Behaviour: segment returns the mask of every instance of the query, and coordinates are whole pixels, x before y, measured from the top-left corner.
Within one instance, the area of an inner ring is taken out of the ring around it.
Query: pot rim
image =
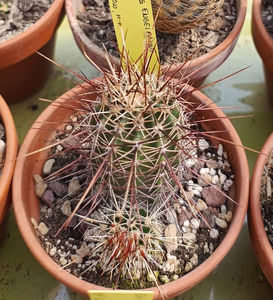
[[[30,27],[21,33],[5,41],[0,42],[0,68],[3,68],[22,60],[41,48],[43,46],[49,41],[58,23],[58,19],[55,15],[59,16],[63,6],[64,0],[54,0],[54,1],[42,17]]]
[[[263,257],[262,259],[258,254],[257,257],[263,270],[263,263],[269,268],[271,268],[273,275],[273,250],[271,246],[264,228],[263,220],[261,210],[260,197],[261,179],[263,172],[263,170],[268,158],[268,156],[273,149],[273,134],[272,132],[263,146],[259,155],[256,161],[253,171],[251,180],[250,193],[250,199],[248,215],[249,219],[249,223],[250,235],[255,252],[262,253]],[[270,283],[273,284],[272,278]]]
[[[6,143],[6,151],[5,160],[1,176],[0,177],[0,224],[4,219],[7,207],[6,199],[9,191],[9,189],[12,179],[16,158],[18,147],[18,141],[16,129],[13,118],[8,106],[0,94],[0,116],[2,120],[5,129]]]
[[[201,102],[214,107],[220,119],[221,126],[226,126],[232,133],[233,142],[241,146],[233,148],[232,155],[236,155],[240,156],[236,169],[240,171],[237,178],[241,183],[238,193],[240,195],[235,199],[240,203],[236,208],[233,219],[223,240],[214,252],[199,266],[189,273],[174,281],[161,286],[163,293],[167,293],[168,297],[173,297],[178,294],[189,289],[205,278],[218,264],[228,252],[234,243],[242,227],[246,213],[248,202],[249,176],[247,159],[239,137],[231,123],[225,116],[221,109],[216,106],[211,100],[199,91],[193,91],[192,95],[197,98],[202,99]],[[27,153],[30,148],[33,131],[37,131],[37,127],[41,126],[43,120],[47,120],[50,114],[55,112],[58,108],[57,102],[61,104],[65,102],[69,95],[74,95],[80,92],[86,84],[82,84],[70,90],[61,96],[42,113],[35,123],[35,129],[29,131],[21,147],[15,169],[13,185],[13,206],[16,220],[20,231],[28,247],[36,258],[45,269],[60,281],[67,285],[70,280],[71,288],[73,284],[73,289],[82,294],[86,294],[88,289],[108,289],[79,279],[62,269],[50,258],[41,245],[33,229],[23,203],[20,182],[23,172],[24,159],[21,159],[24,154]],[[157,288],[144,289],[154,291],[155,298],[161,297],[160,296]]]
[[[194,69],[196,66],[204,62],[212,60],[220,53],[229,47],[237,37],[239,34],[243,25],[246,13],[247,7],[247,0],[238,0],[239,4],[237,8],[239,13],[238,13],[236,21],[233,28],[227,37],[218,45],[207,53],[191,60],[187,62],[175,63],[169,66],[163,63],[162,68],[167,68],[171,71],[176,70],[178,66],[184,64],[183,68],[180,70],[184,70],[190,67]],[[73,3],[74,0],[65,0],[65,4],[66,12],[70,24],[74,31],[76,31],[80,38],[82,42],[82,47],[84,51],[84,45],[88,45],[88,44],[92,46],[94,51],[97,55],[101,56],[102,49],[97,46],[92,40],[90,40],[80,27],[78,22],[76,16],[74,16]],[[119,64],[119,58],[115,56],[110,55],[110,56],[115,64]]]

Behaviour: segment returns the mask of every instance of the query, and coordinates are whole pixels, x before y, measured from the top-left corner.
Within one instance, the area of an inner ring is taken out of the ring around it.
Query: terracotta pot
[[[0,177],[0,240],[3,235],[4,221],[7,211],[11,203],[11,195],[9,194],[15,163],[18,147],[18,141],[17,134],[15,126],[12,115],[4,99],[0,95],[0,117],[5,128],[6,134],[6,153],[5,160],[1,176]]]
[[[235,46],[244,21],[246,12],[247,0],[237,0],[238,17],[233,29],[224,41],[208,53],[203,55],[188,62],[174,77],[178,78],[188,74],[192,74],[190,77],[190,84],[196,87],[200,86],[207,76],[224,62],[230,54]],[[103,50],[93,43],[85,34],[80,27],[76,17],[82,6],[82,0],[65,0],[66,13],[75,39],[80,50],[85,53],[99,66],[103,68],[109,68]],[[181,68],[182,63],[178,64],[175,64],[170,67],[170,65],[163,65],[167,68],[169,68],[168,75],[173,77],[174,71],[179,67]],[[119,58],[111,56],[113,63],[117,65],[119,64]]]
[[[252,243],[257,259],[264,274],[267,279],[273,288],[273,250],[270,244],[266,233],[264,227],[261,211],[260,197],[261,179],[263,171],[269,155],[273,148],[273,132],[267,140],[264,145],[259,155],[254,168],[252,177],[251,181],[250,194],[250,203],[248,213],[248,223],[250,235]]]
[[[44,250],[34,230],[31,222],[31,218],[39,219],[39,201],[35,195],[34,191],[33,174],[41,174],[43,164],[48,154],[43,151],[27,157],[25,157],[26,154],[45,146],[44,141],[52,140],[55,133],[54,125],[50,126],[50,122],[54,123],[59,122],[61,123],[71,115],[71,106],[64,104],[70,104],[69,99],[74,98],[78,95],[91,90],[91,86],[87,85],[81,85],[69,91],[60,97],[42,113],[35,123],[35,129],[31,129],[28,133],[21,147],[15,169],[13,185],[13,204],[15,216],[22,235],[26,243],[30,250],[43,267],[57,279],[70,288],[84,295],[87,295],[87,290],[94,289],[105,289],[104,287],[98,286],[79,279],[59,267]],[[239,204],[234,206],[234,214],[233,219],[223,241],[209,258],[194,270],[179,279],[161,286],[163,291],[170,298],[182,293],[199,283],[203,279],[215,268],[228,252],[234,243],[241,229],[247,209],[248,201],[249,176],[247,159],[243,148],[229,143],[223,143],[226,150],[235,173],[235,193],[231,196]],[[207,126],[206,130],[223,130],[221,137],[225,138],[240,146],[241,142],[235,130],[230,122],[219,108],[201,92],[195,91],[190,98],[197,104],[203,103],[213,109],[204,110],[204,117],[210,119],[219,118],[218,121],[206,122]],[[157,288],[153,288],[155,295],[155,299],[159,299],[160,296]]]
[[[36,51],[43,53],[46,57],[52,58],[54,53],[55,37],[55,32],[60,21],[64,0],[55,0],[43,17],[27,30],[20,34],[3,42],[0,43],[0,92],[8,103],[19,101],[31,95],[40,89],[44,84],[49,76],[52,64],[35,52]]]
[[[268,95],[269,99],[273,102],[273,44],[273,40],[267,31],[263,23],[261,16],[261,4],[262,0],[254,0],[252,7],[252,34],[255,46],[263,62],[263,66],[266,82]]]

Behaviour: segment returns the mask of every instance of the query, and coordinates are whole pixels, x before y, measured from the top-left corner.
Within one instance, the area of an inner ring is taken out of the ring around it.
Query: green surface
[[[207,78],[207,83],[225,76],[245,67],[251,65],[247,70],[205,90],[206,94],[220,106],[240,106],[235,109],[228,108],[224,111],[229,115],[244,115],[253,114],[253,118],[232,120],[245,146],[259,150],[266,139],[273,129],[273,109],[266,96],[264,80],[261,61],[254,48],[250,33],[250,4],[244,27],[236,47],[227,61]],[[86,299],[68,290],[44,270],[36,261],[28,250],[19,233],[11,209],[8,216],[7,234],[0,247],[0,300],[41,300],[45,299],[52,300],[75,300]],[[250,243],[246,221],[239,237],[229,253],[216,269],[203,281],[188,292],[178,297],[179,300],[186,299],[202,300],[211,299],[229,300],[260,299],[273,299],[273,291],[264,278],[257,263]],[[31,124],[48,104],[37,100],[41,98],[54,99],[69,88],[75,85],[71,76],[64,71],[54,67],[54,71],[46,86],[34,96],[20,103],[10,106],[16,122],[20,143]],[[81,72],[91,78],[100,75],[85,60],[75,44],[69,27],[65,19],[59,30],[58,34],[55,60],[74,71]],[[257,155],[247,151],[250,169],[252,170]],[[33,105],[39,106],[35,111]]]

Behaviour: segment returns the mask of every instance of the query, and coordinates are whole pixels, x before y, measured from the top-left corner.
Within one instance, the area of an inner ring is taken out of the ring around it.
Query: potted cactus
[[[11,203],[10,187],[12,179],[18,147],[18,142],[16,130],[14,122],[10,111],[4,99],[0,95],[0,241],[4,234],[4,223],[6,215]]]
[[[248,201],[248,169],[246,157],[238,135],[227,118],[217,106],[203,94],[179,80],[167,77],[164,73],[148,74],[146,69],[139,70],[133,63],[125,70],[113,66],[99,79],[90,81],[79,75],[86,82],[69,91],[57,99],[43,112],[25,138],[18,156],[13,183],[13,199],[15,216],[22,235],[32,253],[49,272],[67,286],[84,295],[91,289],[121,288],[152,289],[155,299],[167,299],[182,293],[199,282],[212,271],[228,252],[239,233],[244,220]],[[206,237],[210,240],[199,241],[198,237]]]
[[[251,240],[257,259],[262,270],[269,283],[273,286],[273,251],[272,247],[273,243],[272,234],[272,180],[272,164],[273,134],[271,134],[266,141],[257,159],[251,180],[250,198],[250,202],[248,214],[248,223]]]
[[[223,63],[230,54],[235,46],[244,21],[246,12],[247,0],[236,0],[237,12],[237,19],[232,30],[226,38],[217,46],[207,53],[193,59],[190,59],[176,63],[164,63],[162,68],[166,68],[167,75],[179,77],[183,76],[186,80],[190,80],[190,85],[199,86],[210,73]],[[223,4],[223,0],[203,1],[199,0],[193,1],[184,0],[178,1],[174,1],[171,6],[168,1],[163,0],[162,13],[159,14],[156,27],[161,31],[166,32],[170,32],[170,35],[195,27],[207,18],[207,19]],[[99,66],[103,68],[108,68],[108,64],[101,48],[85,34],[79,23],[77,16],[84,10],[83,2],[75,0],[66,0],[65,4],[67,16],[75,39],[79,48],[85,55],[89,57]],[[162,0],[153,0],[152,4],[154,8],[154,14],[155,14]],[[119,58],[111,53],[111,59],[115,65],[119,65]],[[108,39],[110,43],[113,38],[111,35]],[[174,72],[179,68],[180,72]],[[101,19],[105,18],[104,14]],[[106,26],[111,26],[111,23]]]
[[[17,24],[17,28],[19,25],[19,34],[6,39],[2,37],[5,27],[2,22],[0,33],[0,92],[8,103],[20,101],[31,95],[44,85],[51,71],[51,64],[36,53],[36,51],[39,51],[48,57],[53,57],[55,44],[55,33],[62,16],[63,0],[48,1],[51,5],[42,17],[29,27],[25,31],[21,32],[22,24]],[[31,1],[13,0],[12,8],[6,9],[6,13],[10,13],[10,15],[18,14],[19,8],[24,13],[28,15],[36,2]],[[12,19],[7,24],[7,31],[11,33],[11,29],[16,28],[16,24]],[[3,15],[0,6],[0,14],[1,21],[5,23],[2,19]],[[36,10],[32,14],[37,15]],[[24,20],[24,14],[20,21]]]

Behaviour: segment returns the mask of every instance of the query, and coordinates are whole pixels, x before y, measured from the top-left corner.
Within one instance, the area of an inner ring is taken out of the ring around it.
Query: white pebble
[[[195,164],[195,160],[194,160],[190,158],[186,160],[185,163],[188,168],[190,168],[194,166]]]
[[[222,156],[223,154],[223,145],[221,144],[219,144],[217,154],[218,156]]]
[[[217,185],[219,182],[219,177],[220,176],[217,175],[213,176],[211,182],[212,184]]]
[[[185,266],[185,271],[187,272],[193,269],[193,264],[191,262],[187,262]]]
[[[217,229],[213,228],[210,230],[210,236],[212,239],[216,239],[219,235],[219,233]]]
[[[183,224],[183,226],[188,227],[190,224],[189,220],[185,220]]]
[[[39,232],[43,235],[46,235],[48,233],[49,229],[45,224],[44,222],[40,222],[37,228]]]
[[[220,176],[219,181],[221,182],[219,183],[223,185],[225,182],[227,178],[227,176],[226,175],[221,173]]]
[[[200,225],[199,221],[197,219],[193,218],[192,218],[190,222],[192,226],[194,229],[198,229]]]
[[[198,199],[197,202],[196,206],[197,210],[201,211],[207,209],[207,204],[205,203],[206,202],[200,199]]]
[[[71,131],[73,128],[73,126],[72,125],[68,125],[65,127],[67,131]]]
[[[194,196],[199,197],[201,197],[201,194],[199,190],[194,189],[193,192]]]
[[[36,220],[32,217],[31,220],[32,226],[33,224],[34,229],[37,229],[38,228],[38,224]]]
[[[195,252],[191,258],[190,257],[190,261],[193,265],[197,265],[198,263],[198,256]]]
[[[50,256],[54,256],[56,254],[57,250],[57,249],[58,248],[54,247],[50,249],[49,254]]]
[[[208,147],[209,149],[209,143],[204,139],[199,139],[198,142],[198,146],[201,151],[206,150]]]
[[[67,264],[67,259],[66,259],[63,257],[61,257],[60,260],[60,264],[63,266]]]
[[[193,189],[193,184],[194,184],[192,180],[189,180],[187,183],[187,191],[192,191]]]
[[[214,249],[214,247],[212,243],[209,243],[209,248],[211,253]]]
[[[5,152],[6,144],[1,138],[0,140],[0,162],[1,164],[4,160],[4,158]]]
[[[227,208],[226,210],[226,205],[222,204],[224,205],[221,205],[221,212],[222,214],[226,214]]]
[[[212,176],[216,175],[216,170],[212,168],[209,169],[209,174]]]
[[[227,222],[224,220],[217,217],[216,216],[215,221],[216,223],[219,227],[225,229],[223,228],[227,228]]]
[[[209,168],[201,168],[199,172],[200,176],[201,175],[209,174],[210,170]]]
[[[63,148],[60,144],[59,145],[58,144],[56,148],[58,151],[62,151],[63,149]]]
[[[232,219],[233,215],[231,211],[227,211],[226,215],[225,213],[225,218],[227,222],[230,222]]]

